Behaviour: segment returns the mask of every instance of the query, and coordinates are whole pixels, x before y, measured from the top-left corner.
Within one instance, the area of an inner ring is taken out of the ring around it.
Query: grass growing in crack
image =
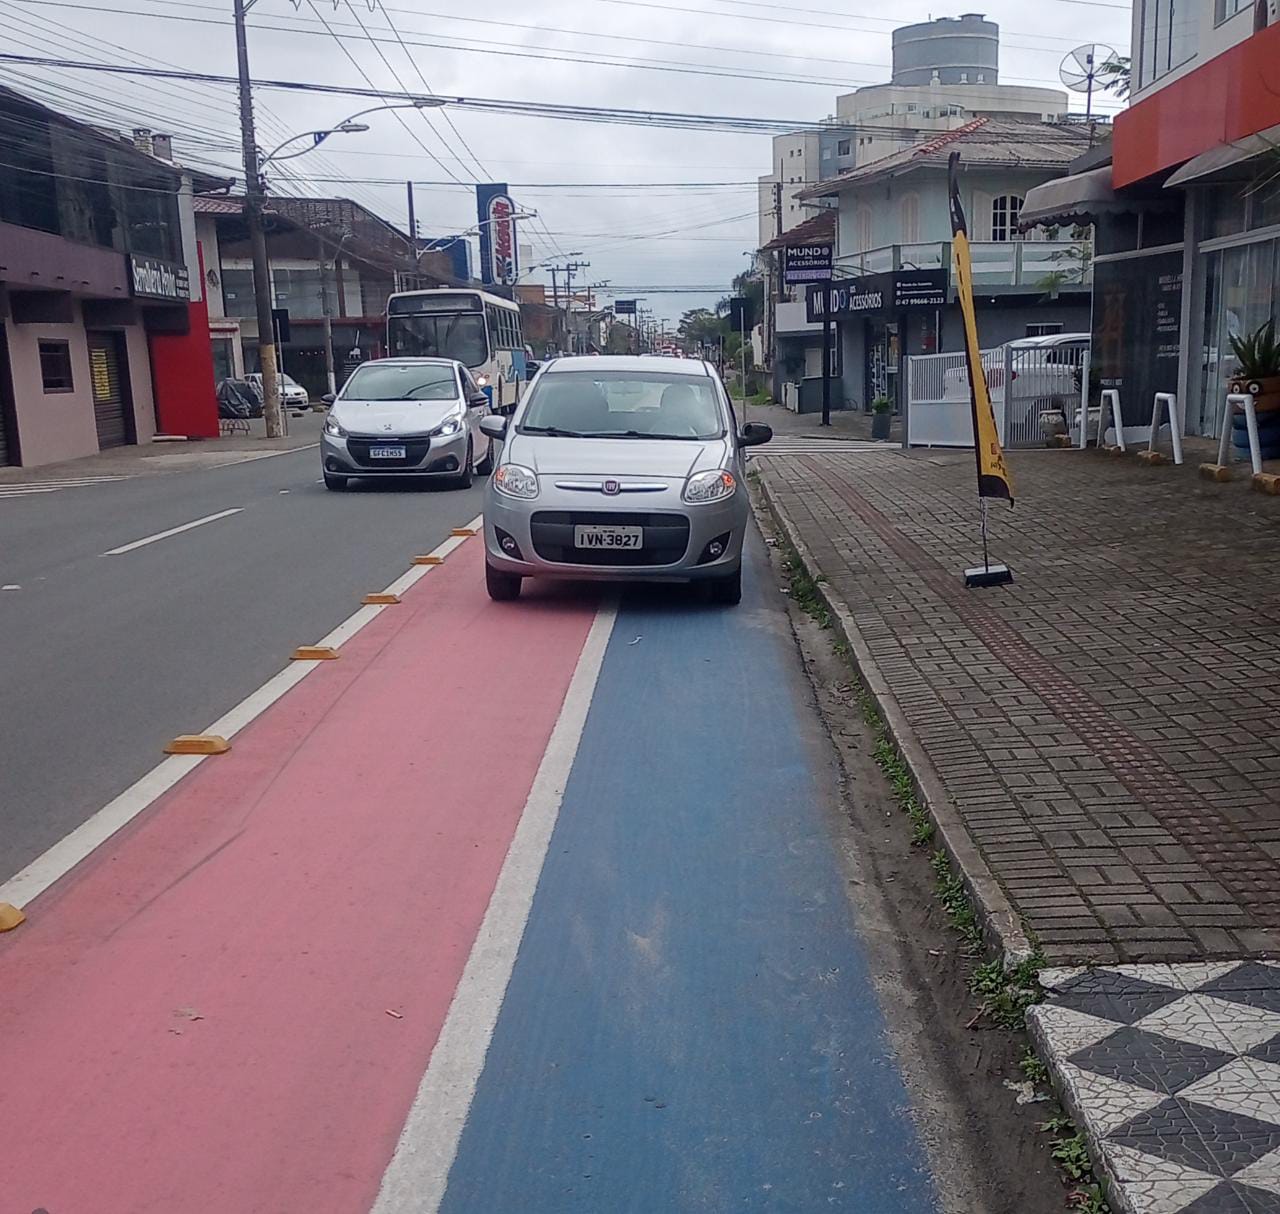
[[[1049,1075],[1048,1068],[1035,1052],[1032,1046],[1027,1046],[1018,1065],[1025,1078],[1035,1084],[1042,1084],[1047,1082]]]
[[[1076,1186],[1068,1196],[1068,1205],[1087,1214],[1111,1214],[1111,1209],[1099,1184],[1094,1181],[1094,1167],[1083,1135],[1070,1119],[1063,1114],[1041,1123],[1039,1129],[1053,1137],[1051,1156],[1068,1182]]]
[[[963,952],[970,957],[980,955],[983,949],[983,938],[974,907],[970,901],[962,880],[953,870],[950,859],[945,851],[937,850],[930,857],[931,866],[934,872],[937,895],[945,910],[949,923],[961,938]]]
[[[810,575],[799,558],[793,551],[787,555],[785,564],[790,596],[799,608],[804,611],[824,629],[831,628],[831,617],[818,589],[819,582]]]
[[[969,989],[981,1002],[979,1012],[1001,1027],[1008,1029],[1020,1030],[1025,1027],[1025,1015],[1027,1008],[1040,1001],[1044,997],[1036,975],[1045,963],[1042,956],[1035,954],[1008,970],[998,958],[977,966],[969,978]]]

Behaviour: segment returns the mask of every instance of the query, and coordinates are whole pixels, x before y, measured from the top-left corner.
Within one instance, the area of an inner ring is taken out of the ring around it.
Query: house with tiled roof
[[[877,397],[887,397],[900,408],[905,398],[905,360],[910,355],[962,350],[962,325],[951,276],[951,226],[948,202],[947,165],[951,152],[960,152],[960,188],[970,234],[980,338],[984,349],[1027,336],[1089,331],[1091,248],[1088,229],[1037,229],[1026,235],[1018,229],[1021,204],[1029,189],[1067,173],[1095,136],[1086,124],[977,118],[810,186],[799,197],[811,207],[836,207],[836,280],[829,304],[838,326],[837,357],[843,407],[869,409]]]

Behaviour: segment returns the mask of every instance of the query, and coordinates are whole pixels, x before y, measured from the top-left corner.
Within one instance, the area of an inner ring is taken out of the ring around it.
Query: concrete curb
[[[1035,951],[1014,909],[978,849],[879,666],[848,605],[833,593],[828,580],[796,527],[779,504],[769,485],[770,472],[762,468],[758,484],[763,504],[816,584],[818,594],[833,617],[833,624],[851,650],[855,670],[867,693],[871,696],[907,768],[922,803],[937,829],[939,841],[961,878],[973,904],[987,944],[1001,956],[1008,969],[1031,957]]]

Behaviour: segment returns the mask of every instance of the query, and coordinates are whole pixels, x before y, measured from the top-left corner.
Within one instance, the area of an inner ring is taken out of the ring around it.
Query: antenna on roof
[[[1117,58],[1117,52],[1109,46],[1094,43],[1082,45],[1067,54],[1061,63],[1059,71],[1061,81],[1071,91],[1086,93],[1086,119],[1091,118],[1092,96],[1098,76],[1106,66]]]

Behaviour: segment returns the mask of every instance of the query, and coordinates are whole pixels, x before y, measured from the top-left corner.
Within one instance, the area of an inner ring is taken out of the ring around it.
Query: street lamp
[[[467,237],[480,235],[480,229],[493,223],[535,218],[539,215],[536,211],[514,212],[509,216],[504,216],[499,219],[493,219],[485,220],[459,234],[436,241],[423,248],[423,253],[443,251],[451,247]]]
[[[369,114],[390,110],[435,108],[443,106],[444,102],[435,98],[421,98],[408,103],[393,103],[368,108],[350,116],[331,128],[297,134],[286,139],[270,153],[259,161],[260,170],[273,160],[286,160],[303,155],[313,150],[334,133],[349,134],[368,132],[371,128],[369,124],[354,121]],[[295,141],[307,138],[312,140],[310,145],[285,156],[278,155],[283,149]]]

